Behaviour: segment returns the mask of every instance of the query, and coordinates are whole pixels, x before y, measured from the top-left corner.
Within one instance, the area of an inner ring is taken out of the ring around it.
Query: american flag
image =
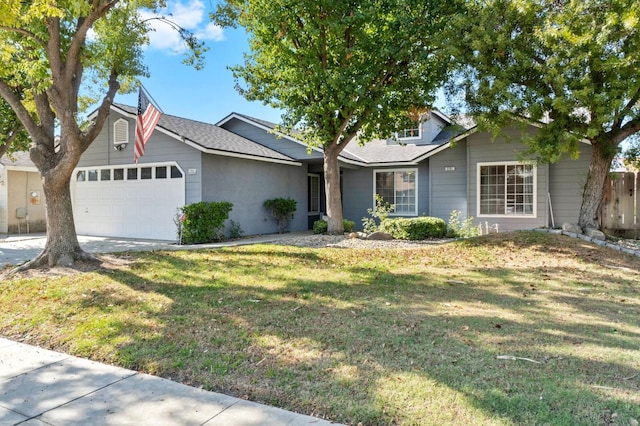
[[[137,164],[139,158],[144,155],[145,145],[153,132],[161,116],[160,111],[151,103],[142,89],[140,87],[139,92],[138,107],[136,123],[134,153],[134,160]]]

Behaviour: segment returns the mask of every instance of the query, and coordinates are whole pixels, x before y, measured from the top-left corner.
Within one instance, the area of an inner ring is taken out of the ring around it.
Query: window
[[[100,171],[101,175],[100,180],[103,181],[107,181],[111,179],[111,169],[103,169]]]
[[[91,181],[97,181],[98,179],[98,171],[94,169],[90,170],[88,170],[88,180]]]
[[[416,123],[416,125],[410,128],[407,128],[402,130],[398,132],[398,138],[402,140],[403,139],[420,139],[421,137],[421,128],[420,123]]]
[[[179,168],[175,166],[171,166],[171,172],[170,177],[173,178],[182,178],[183,176],[183,175]]]
[[[114,169],[114,180],[124,180],[124,170],[121,168],[117,168],[119,169]]]
[[[85,174],[86,175],[85,171],[78,171],[76,176],[76,180],[79,182],[82,182],[86,180]]]
[[[119,119],[113,123],[113,143],[117,146],[123,144],[127,144],[129,141],[129,124],[127,120],[123,119]]]
[[[374,172],[374,193],[379,195],[383,198],[384,202],[395,205],[395,208],[392,214],[399,215],[417,215],[417,169],[407,169],[405,170],[380,170]]]
[[[141,178],[141,179],[145,180],[153,178],[152,177],[152,168],[150,167],[144,167],[142,168],[141,169],[141,174],[140,172]]]
[[[138,169],[136,168],[128,168],[127,171],[127,180],[137,180],[138,178]]]
[[[318,214],[320,210],[320,175],[312,174],[308,174],[308,212]]]
[[[159,166],[155,168],[156,172],[156,179],[166,179],[167,177],[167,167],[165,166]]]
[[[499,164],[493,163],[478,164],[478,216],[487,216],[505,215],[512,216],[527,216],[536,217],[536,167],[532,164],[524,164],[513,162]]]

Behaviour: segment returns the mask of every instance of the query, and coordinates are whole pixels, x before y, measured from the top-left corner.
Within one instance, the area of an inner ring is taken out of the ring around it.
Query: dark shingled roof
[[[163,114],[158,122],[158,126],[190,141],[206,149],[221,151],[278,160],[294,162],[294,159],[258,143],[252,141],[212,124],[192,120],[167,114]],[[128,113],[133,114],[137,114],[137,108],[120,104],[113,104],[118,108]]]
[[[363,146],[359,145],[357,140],[353,140],[346,146],[341,155],[347,158],[367,164],[412,162],[445,144],[465,131],[458,126],[447,126],[428,144],[396,143],[389,144],[386,140],[377,139],[367,143]]]

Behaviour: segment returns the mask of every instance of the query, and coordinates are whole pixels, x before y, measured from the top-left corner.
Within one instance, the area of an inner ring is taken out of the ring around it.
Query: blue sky
[[[169,0],[162,14],[166,16],[171,15],[170,19],[199,36],[209,48],[204,69],[198,71],[182,63],[184,48],[176,32],[167,25],[159,22],[153,23],[156,31],[151,34],[149,46],[145,48],[145,60],[151,76],[140,81],[165,113],[211,123],[217,122],[232,112],[238,112],[274,122],[280,122],[281,112],[258,102],[248,102],[234,89],[235,83],[229,67],[243,63],[243,53],[248,51],[247,37],[242,29],[222,29],[211,24],[208,17],[211,8],[209,1],[197,0],[185,0],[179,1]],[[117,95],[114,102],[137,106],[137,91],[135,94]]]

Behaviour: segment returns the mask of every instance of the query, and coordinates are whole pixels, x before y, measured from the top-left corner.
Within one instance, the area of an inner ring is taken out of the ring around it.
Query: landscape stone
[[[562,224],[562,230],[568,232],[570,232],[576,234],[582,234],[583,232],[581,228],[577,225],[566,222]]]
[[[368,235],[367,239],[370,240],[385,241],[389,240],[393,240],[393,237],[389,234],[385,232],[379,231],[377,231],[373,233],[369,235]]]
[[[584,233],[588,236],[595,240],[597,240],[604,241],[606,238],[605,234],[601,231],[597,229],[591,228],[585,228]]]

